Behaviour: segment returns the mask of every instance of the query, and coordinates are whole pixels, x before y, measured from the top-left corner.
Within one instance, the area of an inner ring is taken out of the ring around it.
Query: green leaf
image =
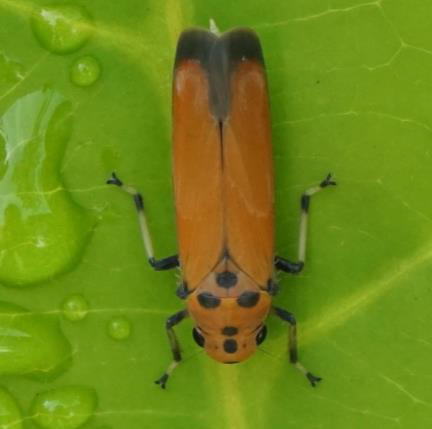
[[[393,0],[313,0],[229,2],[220,0],[70,1],[88,10],[88,40],[77,50],[59,55],[48,52],[33,34],[30,17],[42,1],[0,0],[0,113],[3,125],[8,112],[20,112],[25,124],[45,123],[53,141],[62,141],[62,150],[47,151],[39,189],[24,173],[1,189],[2,214],[1,259],[14,254],[19,279],[2,277],[1,301],[60,318],[61,329],[72,346],[72,365],[50,384],[18,375],[1,379],[1,383],[17,401],[27,429],[36,427],[28,417],[35,394],[62,386],[87,386],[96,389],[98,408],[84,428],[292,428],[426,428],[432,423],[431,354],[432,205],[431,190],[432,80],[432,8],[428,2]],[[272,108],[276,187],[277,254],[294,260],[296,252],[301,191],[319,182],[331,170],[339,185],[312,198],[306,269],[298,277],[280,276],[281,291],[274,302],[297,315],[299,352],[302,363],[324,379],[314,390],[287,360],[286,327],[272,317],[268,322],[269,336],[254,356],[242,364],[225,366],[212,361],[192,342],[190,320],[177,327],[185,358],[164,391],[153,384],[171,361],[164,329],[165,319],[185,305],[175,295],[176,273],[156,273],[147,265],[132,201],[128,196],[104,184],[112,171],[143,193],[157,257],[169,256],[177,251],[170,171],[170,84],[175,43],[181,30],[192,25],[207,27],[210,17],[224,30],[236,26],[250,26],[260,35],[266,60]],[[31,229],[21,229],[18,222],[4,231],[6,215],[18,220],[23,206],[33,208],[38,197],[46,197],[53,214],[42,234],[55,234],[46,257],[36,251],[41,242]],[[91,56],[101,65],[100,79],[85,88],[74,85],[70,79],[71,67],[83,56]],[[70,296],[79,294],[90,306],[83,320],[70,321],[61,316],[61,304]],[[58,101],[45,110],[25,111],[23,99],[50,90]],[[3,126],[0,138],[0,178],[7,177],[10,136]],[[112,319],[123,322],[117,341],[108,335]],[[39,167],[38,158],[26,158],[31,173]],[[40,258],[35,266],[30,263],[33,250]]]

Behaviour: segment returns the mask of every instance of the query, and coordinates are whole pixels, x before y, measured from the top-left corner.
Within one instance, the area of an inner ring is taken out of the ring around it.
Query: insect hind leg
[[[142,238],[149,263],[156,271],[172,269],[179,266],[179,262],[178,255],[175,255],[165,258],[159,260],[154,258],[154,253],[153,246],[147,220],[145,213],[142,195],[134,188],[123,183],[113,171],[111,177],[105,182],[108,184],[115,185],[133,197],[137,211]]]
[[[300,202],[301,209],[300,226],[298,246],[298,262],[290,262],[289,260],[276,256],[275,259],[275,266],[277,269],[288,273],[295,274],[299,273],[303,268],[305,263],[308,219],[310,202],[311,196],[327,187],[336,185],[336,182],[332,178],[331,174],[328,174],[324,180],[319,184],[308,189],[302,194]]]

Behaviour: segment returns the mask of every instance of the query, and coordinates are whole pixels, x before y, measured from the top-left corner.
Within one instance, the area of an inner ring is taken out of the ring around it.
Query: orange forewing
[[[179,251],[179,255],[183,278],[187,282],[189,290],[193,290],[196,286],[214,267],[221,257],[223,246],[223,226],[221,149],[218,124],[210,112],[209,101],[208,75],[197,60],[185,60],[175,68],[173,91],[173,176]]]
[[[225,228],[229,253],[239,267],[261,286],[265,286],[273,274],[273,248],[274,244],[273,217],[273,171],[269,106],[265,73],[262,65],[254,61],[242,61],[233,68],[231,79],[230,110],[223,129],[224,173],[224,196],[226,208]]]

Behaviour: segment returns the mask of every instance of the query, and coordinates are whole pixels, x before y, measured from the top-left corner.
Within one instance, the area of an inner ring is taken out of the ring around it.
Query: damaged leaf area
[[[431,365],[432,333],[432,200],[429,196],[432,180],[432,5],[420,0],[311,0],[238,2],[171,0],[141,2],[0,0],[0,428],[136,429],[145,427],[254,429],[269,428],[428,428],[432,421]],[[300,193],[332,172],[339,186],[312,199],[306,266],[299,276],[280,275],[276,305],[297,315],[299,355],[305,365],[324,379],[315,389],[287,361],[287,328],[270,317],[267,338],[253,357],[239,365],[222,365],[212,361],[192,341],[190,320],[177,328],[185,359],[163,390],[154,384],[171,360],[164,320],[185,306],[176,296],[176,272],[154,272],[146,262],[133,202],[128,195],[104,184],[112,171],[142,192],[158,259],[177,252],[172,197],[170,133],[170,90],[175,43],[182,29],[192,26],[206,27],[212,17],[222,31],[237,26],[251,27],[258,33],[264,50],[271,102],[276,183],[276,254],[296,259]]]

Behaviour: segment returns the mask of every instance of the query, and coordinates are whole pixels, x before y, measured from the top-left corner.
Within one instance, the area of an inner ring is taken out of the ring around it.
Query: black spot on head
[[[228,339],[224,341],[223,346],[224,349],[226,353],[235,353],[237,350],[237,342],[233,339]]]
[[[240,362],[238,361],[226,361],[222,363],[229,364],[235,364]]]
[[[236,285],[237,283],[237,276],[234,272],[226,271],[221,273],[217,273],[216,278],[217,283],[219,286],[227,289],[232,287]]]
[[[192,334],[193,332],[193,337],[196,343],[201,347],[203,347],[205,343],[205,339],[201,334],[196,328],[193,328]]]
[[[260,292],[249,291],[243,293],[237,298],[237,302],[239,306],[249,308],[254,306],[258,303],[260,296]]]
[[[222,334],[226,336],[232,336],[237,334],[238,333],[238,329],[235,327],[231,326],[227,326],[222,329]]]
[[[220,304],[220,298],[219,298],[208,292],[203,292],[198,295],[197,298],[201,306],[209,309],[218,307]]]

